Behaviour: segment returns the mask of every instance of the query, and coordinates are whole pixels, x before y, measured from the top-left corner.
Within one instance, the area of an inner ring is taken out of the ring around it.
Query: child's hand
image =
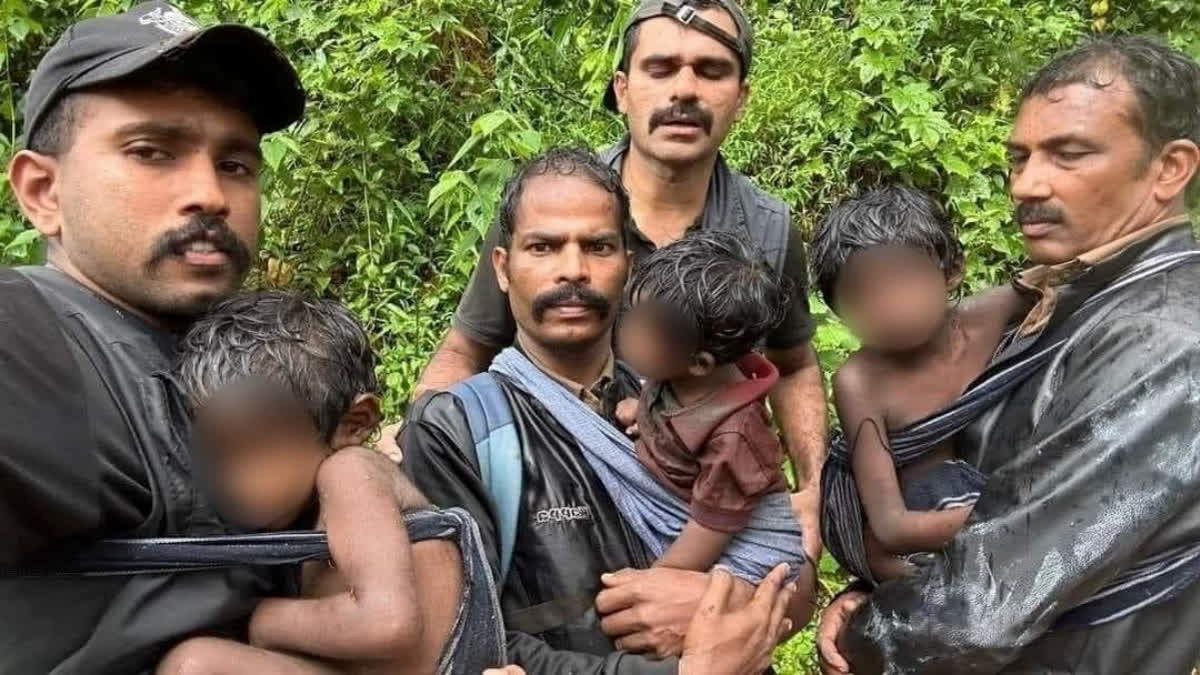
[[[525,671],[518,666],[512,665],[501,668],[489,669],[484,671],[483,675],[525,675]]]
[[[635,439],[638,435],[637,418],[639,405],[638,399],[634,398],[628,398],[618,403],[615,413],[617,420],[625,429],[626,434]]]

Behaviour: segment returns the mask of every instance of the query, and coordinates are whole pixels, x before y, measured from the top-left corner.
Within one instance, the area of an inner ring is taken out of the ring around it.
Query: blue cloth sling
[[[689,518],[690,508],[686,502],[664,486],[641,464],[631,439],[587,406],[575,395],[542,371],[518,350],[509,347],[494,359],[491,370],[508,378],[514,385],[538,400],[563,428],[570,430],[588,462],[629,526],[643,541],[655,557],[660,557],[679,535]],[[789,563],[794,577],[805,563],[802,535],[792,511],[788,494],[781,492],[765,496],[759,503],[747,527],[735,534],[719,562],[734,575],[756,584],[780,563]]]
[[[1000,361],[977,378],[962,396],[946,408],[889,435],[888,443],[896,466],[901,468],[919,459],[1005,399],[1016,387],[1043,368],[1065,346],[1066,338],[1009,362]],[[1055,628],[1077,628],[1101,625],[1175,596],[1200,578],[1200,541],[1161,552],[1125,570],[1093,596],[1060,617]],[[843,434],[836,433],[821,478],[823,509],[821,522],[822,536],[831,555],[853,575],[874,584],[865,552],[863,511],[852,472],[851,451]],[[1200,262],[1200,250],[1161,255],[1139,262],[1085,301],[1076,311],[1077,316],[1131,285],[1183,264]]]

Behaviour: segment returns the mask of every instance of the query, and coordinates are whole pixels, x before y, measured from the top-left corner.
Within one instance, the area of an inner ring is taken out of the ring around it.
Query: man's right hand
[[[837,645],[838,640],[854,613],[870,598],[869,594],[861,591],[848,591],[835,598],[823,612],[818,627],[816,639],[823,675],[847,675],[851,672],[849,663],[840,652]]]

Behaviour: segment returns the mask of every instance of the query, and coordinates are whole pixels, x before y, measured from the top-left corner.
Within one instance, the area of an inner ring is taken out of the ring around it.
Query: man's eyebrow
[[[535,240],[552,243],[555,242],[562,242],[566,240],[565,235],[548,233],[543,231],[534,230],[526,233],[522,236],[522,239],[527,240]]]
[[[605,232],[600,234],[588,235],[581,237],[586,243],[605,243],[616,240],[620,238],[620,234],[616,232]]]
[[[235,135],[223,139],[219,146],[220,154],[239,153],[247,154],[252,156],[257,160],[261,161],[263,157],[261,147],[257,139],[253,140],[243,136]]]
[[[146,136],[169,140],[191,140],[198,137],[199,133],[185,125],[152,121],[143,121],[130,123],[120,127],[116,130],[116,135],[121,137],[140,136]]]

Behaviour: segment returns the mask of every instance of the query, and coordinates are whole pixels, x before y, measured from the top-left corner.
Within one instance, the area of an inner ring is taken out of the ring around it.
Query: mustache
[[[1054,206],[1040,202],[1027,202],[1018,205],[1015,212],[1016,221],[1022,225],[1033,223],[1061,223],[1065,220],[1062,211]]]
[[[245,275],[251,264],[252,254],[249,249],[228,226],[224,219],[217,216],[207,215],[198,215],[193,217],[182,227],[165,232],[159,238],[152,249],[147,268],[153,268],[174,255],[182,255],[191,244],[199,242],[207,242],[229,257],[233,268],[239,276]]]
[[[562,284],[549,291],[537,296],[533,299],[531,309],[534,320],[539,323],[543,321],[545,313],[551,308],[567,304],[584,306],[597,312],[602,318],[606,318],[611,310],[611,302],[595,290],[583,284],[573,282]]]
[[[669,107],[657,110],[651,115],[649,122],[649,129],[651,133],[662,125],[677,122],[691,122],[699,125],[706,134],[710,134],[713,121],[712,114],[704,109],[694,100],[685,100],[675,103]]]

